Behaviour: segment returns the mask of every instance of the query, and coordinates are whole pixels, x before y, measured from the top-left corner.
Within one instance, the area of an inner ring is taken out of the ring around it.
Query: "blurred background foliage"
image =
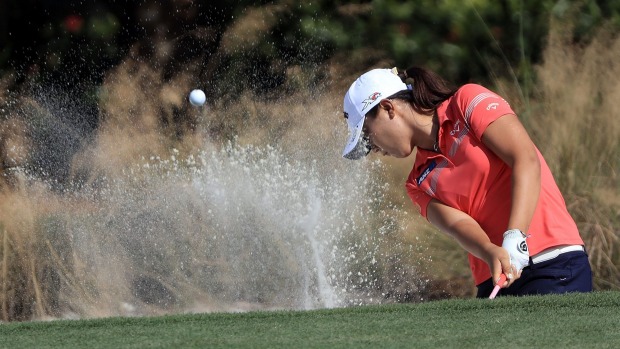
[[[587,40],[605,19],[620,26],[620,1],[584,0],[577,1],[559,0],[526,1],[520,0],[441,0],[400,1],[394,0],[352,1],[298,1],[292,0],[270,1],[203,1],[181,0],[143,1],[85,0],[60,2],[49,0],[7,0],[0,3],[0,72],[17,72],[18,79],[35,78],[64,82],[67,88],[101,83],[104,72],[120,62],[135,44],[140,42],[142,54],[152,57],[176,51],[177,61],[169,63],[171,69],[177,68],[195,56],[205,53],[215,54],[227,31],[237,30],[221,60],[238,63],[243,60],[247,66],[244,82],[263,90],[283,83],[282,66],[312,62],[319,64],[338,53],[357,56],[363,48],[382,51],[401,67],[420,64],[436,70],[457,83],[487,79],[491,76],[508,76],[528,85],[531,64],[539,63],[551,16],[574,21],[573,36],[575,41]],[[255,23],[230,28],[243,15],[261,22],[268,35],[255,35],[262,28]],[[165,40],[174,42],[163,53],[157,43]]]
[[[456,84],[475,82],[497,85],[497,81],[508,81],[511,87],[502,90],[516,91],[516,99],[527,106],[519,113],[526,124],[532,110],[528,107],[534,84],[533,66],[540,63],[551,19],[571,23],[568,34],[575,45],[585,45],[603,23],[620,28],[620,1],[584,0],[501,1],[481,0],[404,1],[392,0],[355,1],[297,0],[260,1],[186,0],[135,1],[107,0],[5,0],[0,3],[0,75],[5,87],[4,95],[19,94],[28,89],[35,89],[39,95],[49,94],[48,99],[57,99],[60,91],[80,109],[79,120],[62,120],[87,133],[95,131],[105,114],[99,112],[101,101],[107,99],[106,90],[101,88],[107,75],[127,59],[146,64],[166,83],[186,71],[194,86],[202,86],[211,100],[234,101],[245,91],[276,97],[303,88],[322,86],[339,79],[329,75],[327,66],[334,60],[350,70],[339,73],[345,79],[377,64],[392,64],[404,68],[413,65],[421,65],[435,70]]]

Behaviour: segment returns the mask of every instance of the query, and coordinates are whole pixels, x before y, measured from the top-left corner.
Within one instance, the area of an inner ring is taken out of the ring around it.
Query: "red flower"
[[[64,29],[71,33],[76,33],[80,32],[84,23],[84,19],[79,15],[68,15],[63,22]]]

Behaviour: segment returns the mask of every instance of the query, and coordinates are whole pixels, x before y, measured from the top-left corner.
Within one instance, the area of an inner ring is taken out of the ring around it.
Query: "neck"
[[[419,148],[427,150],[436,152],[440,152],[438,145],[438,139],[439,123],[438,118],[436,112],[431,115],[422,115],[420,114],[416,115],[417,119],[421,121],[417,123],[417,131],[415,137],[415,146]]]

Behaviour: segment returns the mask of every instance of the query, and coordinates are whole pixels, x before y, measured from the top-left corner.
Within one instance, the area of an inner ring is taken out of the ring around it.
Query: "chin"
[[[408,151],[401,152],[397,154],[391,154],[391,156],[398,158],[405,158],[409,157],[410,154],[411,156],[412,150],[410,150]]]

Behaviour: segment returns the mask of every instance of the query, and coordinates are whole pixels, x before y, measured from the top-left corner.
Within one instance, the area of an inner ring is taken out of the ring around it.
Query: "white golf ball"
[[[195,89],[190,92],[189,96],[189,100],[192,105],[197,106],[201,106],[205,103],[206,99],[206,95],[205,94],[202,90],[198,89]]]

